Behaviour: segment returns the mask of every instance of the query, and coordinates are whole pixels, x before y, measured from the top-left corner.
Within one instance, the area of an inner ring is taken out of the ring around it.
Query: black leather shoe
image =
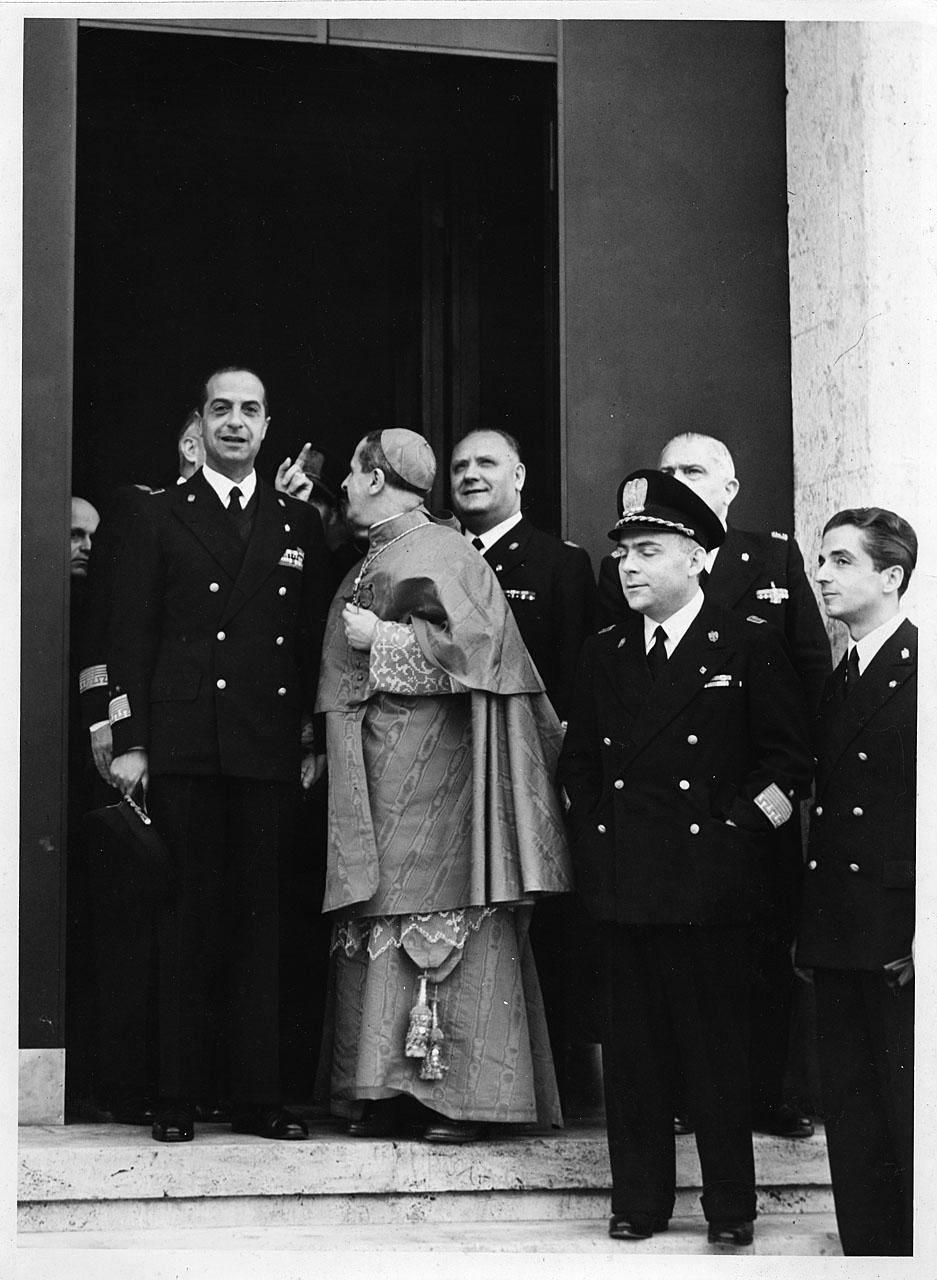
[[[423,1135],[424,1141],[449,1144],[459,1144],[477,1141],[485,1137],[485,1127],[482,1123],[442,1119],[429,1125],[424,1129]]]
[[[280,1140],[299,1140],[308,1138],[308,1127],[301,1118],[281,1107],[273,1105],[265,1108],[250,1108],[235,1114],[232,1119],[232,1132]]]
[[[739,1246],[748,1246],[753,1243],[754,1233],[754,1225],[752,1221],[728,1221],[724,1222],[709,1222],[708,1227],[708,1242],[712,1244],[727,1244]]]
[[[168,1104],[159,1110],[152,1124],[152,1136],[154,1140],[169,1143],[193,1141],[194,1135],[194,1115],[192,1109],[179,1104]]]
[[[609,1221],[608,1235],[613,1239],[628,1240],[640,1240],[649,1238],[668,1229],[669,1221],[665,1218],[655,1218],[641,1214],[630,1215],[612,1215]]]
[[[201,1123],[230,1123],[232,1119],[232,1108],[229,1102],[217,1098],[196,1103],[195,1108],[195,1119]]]
[[[755,1131],[793,1139],[807,1138],[813,1135],[815,1131],[812,1121],[794,1107],[786,1103],[767,1111],[760,1112],[753,1117],[752,1127]]]
[[[358,1138],[380,1138],[402,1133],[407,1126],[405,1117],[397,1099],[384,1099],[366,1102],[361,1117],[349,1123],[346,1128],[346,1133],[350,1136]]]
[[[688,1115],[684,1114],[674,1116],[674,1134],[677,1136],[692,1134],[694,1130],[693,1124]]]

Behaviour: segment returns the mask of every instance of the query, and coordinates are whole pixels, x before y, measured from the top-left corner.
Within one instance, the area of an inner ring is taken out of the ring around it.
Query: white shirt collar
[[[904,615],[900,612],[854,644],[850,641],[848,651],[856,648],[860,675],[862,674],[881,648],[896,631],[904,620]]]
[[[217,494],[223,506],[228,506],[231,489],[236,487],[240,490],[242,497],[242,507],[247,505],[255,492],[257,481],[256,471],[252,470],[245,478],[239,481],[234,481],[209,467],[206,463],[202,468],[202,473],[205,479]]]
[[[518,511],[491,529],[484,533],[476,535],[466,528],[463,535],[471,542],[476,536],[483,542],[482,555],[486,552],[502,537],[522,519],[522,512]]]
[[[699,587],[691,600],[678,611],[659,624],[645,614],[644,619],[645,648],[648,652],[652,646],[657,625],[662,625],[666,634],[665,647],[669,658],[699,613],[705,601],[704,593]]]

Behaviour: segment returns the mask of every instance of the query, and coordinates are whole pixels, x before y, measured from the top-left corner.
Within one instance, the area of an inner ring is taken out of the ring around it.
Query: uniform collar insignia
[[[515,541],[509,544],[508,550],[511,551],[518,549],[519,543]]]
[[[906,661],[910,656],[910,652],[908,648],[903,648],[901,651],[901,658]]]
[[[750,557],[748,552],[741,552],[741,560],[745,562],[749,561]]]
[[[708,638],[710,642],[714,643],[718,641],[719,637],[719,631],[713,630],[708,633]]]

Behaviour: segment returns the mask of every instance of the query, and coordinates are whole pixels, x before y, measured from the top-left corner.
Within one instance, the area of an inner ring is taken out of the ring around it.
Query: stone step
[[[623,1260],[635,1255],[662,1254],[842,1256],[833,1213],[776,1214],[758,1218],[753,1246],[745,1248],[709,1245],[702,1216],[672,1218],[669,1230],[646,1241],[619,1242],[607,1236],[607,1213],[595,1217],[482,1223],[420,1222],[357,1225],[337,1224],[276,1225],[229,1227],[165,1227],[147,1230],[133,1229],[36,1232],[19,1236],[18,1244],[29,1248],[143,1250],[150,1259],[154,1250],[206,1250],[401,1253],[445,1252],[449,1253],[616,1254]]]
[[[146,1130],[116,1125],[76,1125],[20,1129],[18,1192],[21,1233],[102,1232],[201,1229],[363,1229],[380,1225],[446,1224],[459,1229],[472,1223],[595,1222],[607,1218],[610,1181],[604,1129],[594,1126],[573,1126],[561,1131],[536,1132],[520,1129],[468,1146],[445,1146],[404,1139],[350,1140],[338,1124],[312,1115],[309,1142],[278,1143],[231,1133],[225,1126],[198,1126],[194,1143],[175,1145],[154,1144]],[[795,1142],[756,1134],[755,1149],[760,1215],[778,1220],[833,1213],[823,1129],[812,1138]],[[694,1139],[677,1139],[678,1218],[699,1221],[700,1174]]]

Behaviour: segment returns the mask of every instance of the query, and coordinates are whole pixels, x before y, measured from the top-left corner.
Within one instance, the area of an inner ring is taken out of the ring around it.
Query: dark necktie
[[[472,544],[480,553],[484,553],[484,546],[483,542],[481,538],[476,536],[472,540]]]
[[[227,510],[237,530],[242,541],[248,542],[250,535],[252,520],[241,503],[242,494],[240,489],[236,485],[230,491]]]
[[[858,660],[857,647],[854,645],[849,653],[844,671],[844,693],[847,698],[853,693],[860,678],[860,673]]]
[[[656,680],[668,661],[668,657],[665,645],[666,633],[663,627],[658,625],[654,634],[654,642],[647,654],[648,665],[653,679]]]

